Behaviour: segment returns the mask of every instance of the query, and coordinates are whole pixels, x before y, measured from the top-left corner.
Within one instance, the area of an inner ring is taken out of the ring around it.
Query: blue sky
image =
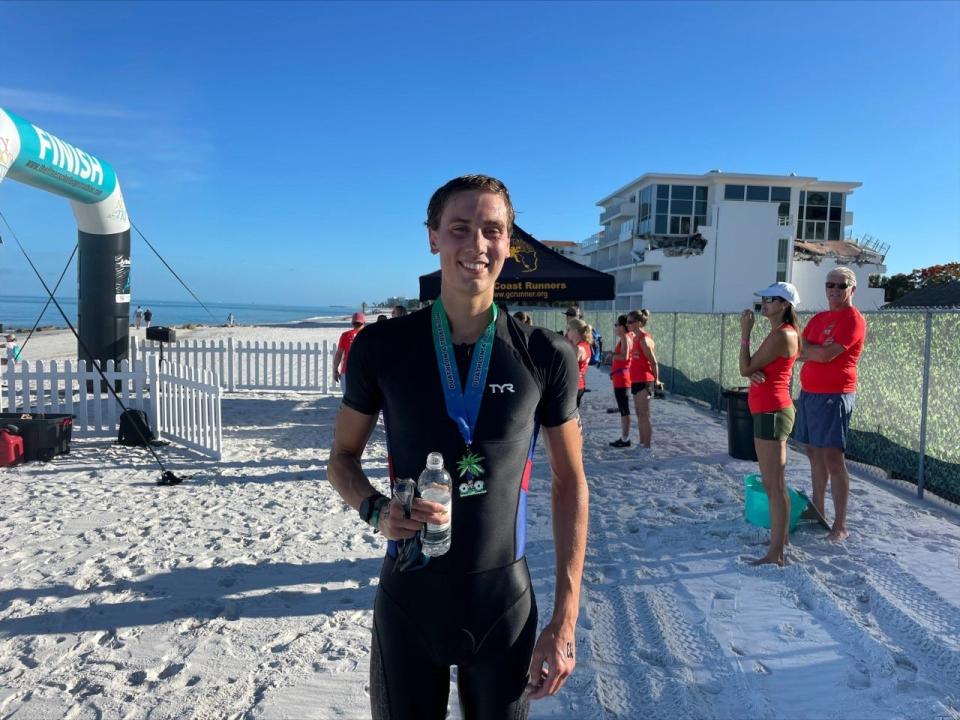
[[[110,3],[5,3],[0,105],[112,164],[118,172],[131,218],[203,299],[325,305],[418,294],[417,276],[436,269],[422,224],[431,191],[451,177],[472,171],[493,174],[508,182],[521,225],[538,238],[582,240],[598,229],[595,201],[645,172],[788,172],[864,183],[850,201],[856,235],[868,233],[891,245],[887,265],[892,274],[960,257],[960,3],[696,3]],[[75,226],[68,202],[8,180],[0,185],[0,206],[48,278],[57,277],[75,242]],[[139,238],[133,237],[133,297],[183,299],[184,292]],[[0,247],[0,294],[41,294],[38,285],[10,239]]]

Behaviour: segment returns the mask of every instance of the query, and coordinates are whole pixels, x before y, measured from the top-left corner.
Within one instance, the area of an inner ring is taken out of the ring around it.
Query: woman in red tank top
[[[621,418],[621,437],[609,444],[613,447],[627,447],[631,446],[630,435],[630,412],[628,398],[628,393],[631,386],[630,365],[630,360],[632,348],[632,337],[628,330],[627,315],[619,315],[615,327],[615,333],[618,339],[614,351],[610,375],[618,408]]]
[[[761,297],[761,314],[768,319],[771,329],[754,354],[750,353],[750,337],[754,322],[754,312],[748,309],[741,314],[741,335],[739,365],[740,374],[751,379],[748,402],[754,425],[754,442],[763,483],[769,502],[771,525],[770,543],[766,556],[753,561],[754,564],[784,564],[785,546],[788,542],[789,497],[785,481],[786,440],[792,430],[795,413],[790,391],[790,383],[793,366],[799,351],[796,308],[799,298],[796,288],[789,283],[779,282],[755,294]]]
[[[647,309],[631,310],[628,314],[628,325],[634,336],[630,368],[631,386],[636,414],[641,448],[650,449],[652,440],[652,426],[650,410],[650,402],[659,383],[659,369],[655,351],[655,345],[652,335],[645,330],[651,314]]]
[[[588,324],[577,318],[573,318],[568,321],[567,339],[574,347],[577,353],[578,375],[577,407],[579,407],[586,388],[585,379],[591,354],[592,328]]]

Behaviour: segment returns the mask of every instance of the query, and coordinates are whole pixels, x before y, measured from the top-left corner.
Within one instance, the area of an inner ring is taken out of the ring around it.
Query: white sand
[[[384,542],[359,522],[326,482],[326,464],[338,399],[306,394],[235,393],[224,399],[224,460],[215,463],[172,446],[162,451],[171,468],[196,477],[176,489],[155,488],[158,470],[145,452],[83,440],[53,462],[0,470],[0,715],[6,718],[369,718],[367,680],[372,602]],[[845,718],[960,718],[960,530],[956,516],[862,475],[853,480],[850,519],[853,536],[845,545],[831,545],[817,526],[803,524],[793,536],[788,569],[750,567],[739,556],[761,554],[766,533],[743,522],[741,477],[756,466],[727,457],[723,419],[680,399],[654,403],[656,459],[644,464],[633,451],[608,448],[618,425],[608,378],[591,368],[584,404],[585,456],[591,491],[591,525],[578,636],[579,667],[559,696],[533,703],[533,718]],[[553,566],[548,469],[540,447],[531,484],[527,554],[543,619],[552,608]],[[183,333],[184,338],[239,337],[264,340],[334,341],[342,329],[219,328]],[[42,333],[27,348],[31,359],[75,356],[73,340],[62,333]],[[380,427],[365,454],[365,467],[376,484],[387,485],[385,447]],[[806,461],[790,451],[789,483],[809,490]]]

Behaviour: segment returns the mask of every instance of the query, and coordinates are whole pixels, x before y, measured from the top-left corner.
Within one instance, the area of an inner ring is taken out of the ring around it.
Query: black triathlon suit
[[[465,720],[521,720],[527,716],[529,702],[524,692],[537,631],[537,610],[524,555],[527,493],[538,426],[555,427],[576,417],[577,366],[571,345],[556,333],[522,324],[505,312],[499,312],[488,375],[474,435],[473,450],[483,457],[485,494],[460,498],[456,463],[465,453],[465,443],[447,412],[432,337],[430,308],[368,327],[358,334],[351,349],[344,405],[371,417],[383,410],[392,486],[396,478],[418,478],[430,452],[439,451],[454,482],[451,547],[445,555],[433,559],[421,570],[395,572],[396,543],[389,542],[374,607],[370,692],[374,720],[439,720],[446,716],[451,666],[456,664],[460,703]],[[467,372],[473,346],[454,346],[462,383]]]

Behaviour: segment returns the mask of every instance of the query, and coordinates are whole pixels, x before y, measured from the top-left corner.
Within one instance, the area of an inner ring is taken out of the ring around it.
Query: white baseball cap
[[[794,285],[786,282],[777,282],[762,290],[756,291],[754,295],[760,297],[779,297],[791,303],[794,307],[798,307],[800,300],[798,292]]]

